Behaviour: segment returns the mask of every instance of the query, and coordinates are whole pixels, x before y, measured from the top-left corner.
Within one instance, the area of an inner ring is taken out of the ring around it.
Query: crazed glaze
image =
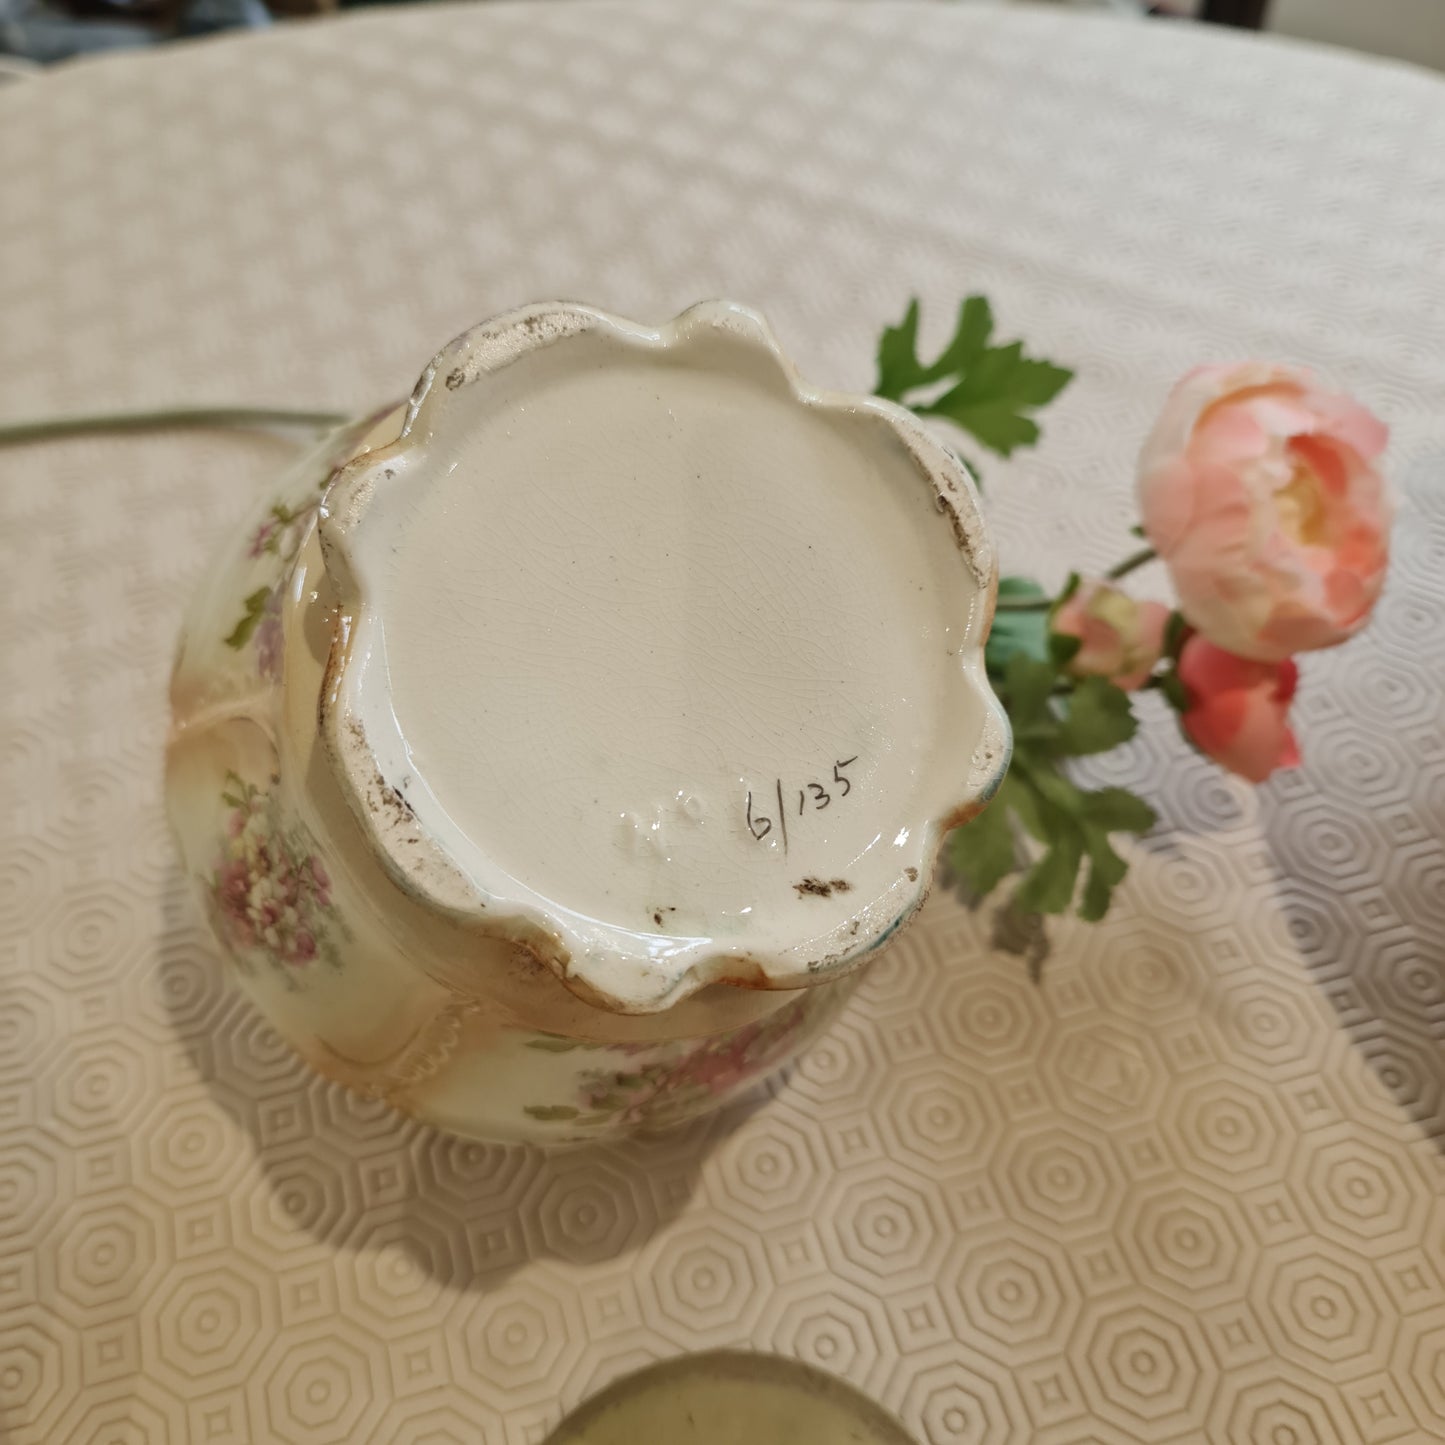
[[[718,978],[787,988],[845,969],[884,939],[923,897],[941,827],[978,802],[980,748],[987,776],[1004,766],[1003,724],[982,675],[981,648],[992,603],[994,559],[958,464],[894,405],[805,388],[754,314],[722,303],[697,307],[656,331],[578,307],[534,309],[499,319],[448,347],[418,389],[401,439],[347,469],[324,502],[321,539],[345,619],[321,722],[340,777],[401,885],[529,946],[580,991],[616,1010],[653,1011]]]

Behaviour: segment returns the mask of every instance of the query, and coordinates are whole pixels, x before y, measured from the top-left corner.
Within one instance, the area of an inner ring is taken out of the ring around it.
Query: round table
[[[1445,971],[1445,85],[1419,71],[1189,26],[1016,9],[901,3],[560,3],[393,10],[75,65],[0,90],[0,418],[204,402],[358,409],[402,393],[437,346],[468,323],[525,300],[572,296],[651,321],[717,293],[762,307],[810,380],[867,389],[876,334],[919,294],[928,346],[967,291],[987,292],[1005,332],[1078,369],[1034,449],[985,469],[1005,564],[1056,582],[1070,565],[1107,565],[1128,547],[1133,454],[1169,385],[1196,361],[1256,354],[1310,363],[1388,418],[1402,507],[1392,585],[1367,636],[1307,663],[1297,718],[1307,763],[1256,792],[1213,771],[1155,714],[1136,742],[1093,772],[1150,793],[1162,813],[1105,925],[1053,924],[1040,986],[988,909],[972,914],[943,888],[817,1048],[765,1103],[660,1142],[557,1155],[456,1143],[311,1078],[228,986],[169,846],[158,798],[166,674],[179,611],[213,544],[290,452],[282,438],[197,432],[57,442],[0,456],[0,1436],[30,1442],[527,1442],[622,1371],[683,1350],[741,1345],[798,1356],[850,1378],[932,1444],[1412,1441],[1445,1433]]]

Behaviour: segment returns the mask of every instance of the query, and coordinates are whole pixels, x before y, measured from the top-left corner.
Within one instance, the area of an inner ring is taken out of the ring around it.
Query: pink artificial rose
[[[1197,633],[1184,642],[1177,670],[1188,695],[1188,706],[1180,717],[1183,730],[1196,747],[1223,767],[1257,784],[1277,769],[1297,766],[1301,757],[1286,717],[1298,682],[1298,668],[1292,660],[1275,663],[1245,659],[1225,651]]]
[[[1168,399],[1140,457],[1139,482],[1143,527],[1149,542],[1170,567],[1184,617],[1210,640],[1241,657],[1278,663],[1296,652],[1337,645],[1362,628],[1381,592],[1387,565],[1391,506],[1384,480],[1373,464],[1385,447],[1388,431],[1378,419],[1347,396],[1322,390],[1308,371],[1255,361],[1202,367],[1185,376]]]
[[[1054,614],[1051,626],[1056,634],[1080,638],[1082,645],[1068,665],[1068,670],[1076,676],[1103,676],[1125,690],[1135,690],[1145,682],[1161,655],[1169,608],[1159,602],[1139,602],[1108,581],[1085,579]]]

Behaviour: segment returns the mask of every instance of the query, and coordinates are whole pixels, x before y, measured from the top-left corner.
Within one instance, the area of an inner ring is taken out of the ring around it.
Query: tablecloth
[[[211,547],[290,452],[284,438],[197,433],[61,442],[0,455],[0,1437],[31,1442],[527,1442],[620,1372],[683,1350],[733,1344],[794,1355],[851,1378],[933,1445],[1410,1441],[1445,1436],[1445,850],[1445,87],[1410,69],[1190,26],[963,5],[715,1],[708,4],[560,3],[409,8],[74,65],[0,90],[0,417],[210,401],[359,409],[403,393],[435,348],[468,323],[527,299],[575,297],[651,321],[717,293],[763,308],[812,381],[867,389],[876,334],[919,294],[927,349],[967,291],[990,295],[1002,329],[1079,372],[1045,420],[1043,444],[984,470],[1006,566],[1044,575],[1116,561],[1128,545],[1133,454],[1169,385],[1196,361],[1259,354],[1309,363],[1387,418],[1401,506],[1390,589],[1366,637],[1307,662],[1297,716],[1306,765],[1254,792],[1192,755],[1162,713],[1092,774],[1147,791],[1162,811],[1106,924],[1053,923],[1039,985],[992,918],[941,890],[828,1035],[763,1103],[659,1142],[556,1155],[455,1142],[311,1078],[229,986],[168,845],[158,790],[166,673],[179,610]]]

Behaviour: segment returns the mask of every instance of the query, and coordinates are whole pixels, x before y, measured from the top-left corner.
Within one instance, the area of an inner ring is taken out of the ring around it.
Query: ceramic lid
[[[542,1445],[727,1445],[918,1445],[893,1416],[845,1381],[799,1360],[753,1352],[721,1350],[673,1357],[616,1381],[567,1416]]]
[[[527,945],[584,998],[623,1012],[657,1011],[708,981],[789,988],[837,976],[883,941],[923,899],[942,832],[974,811],[996,787],[1008,760],[1008,724],[985,679],[982,652],[995,597],[995,556],[966,473],[903,409],[877,399],[824,393],[802,384],[760,316],[733,304],[708,302],[656,330],[575,305],[537,305],[474,328],[444,349],[418,382],[400,439],[343,469],[324,501],[320,536],[341,612],[320,716],[327,749],[354,810],[397,881],[437,908]]]

